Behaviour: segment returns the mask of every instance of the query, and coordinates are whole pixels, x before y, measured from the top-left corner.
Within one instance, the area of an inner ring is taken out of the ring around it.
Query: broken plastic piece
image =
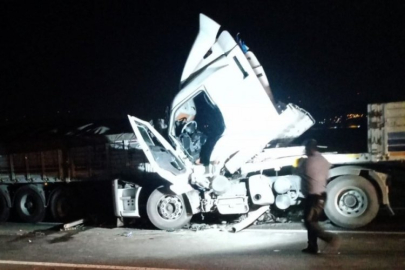
[[[132,231],[128,231],[130,232],[125,232],[122,234],[121,235],[121,236],[130,237],[132,236]]]

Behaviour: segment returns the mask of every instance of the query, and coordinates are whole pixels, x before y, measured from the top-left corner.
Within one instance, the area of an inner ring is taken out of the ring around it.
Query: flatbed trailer
[[[100,135],[94,134],[82,136],[60,136],[56,138],[38,139],[4,143],[0,155],[0,221],[5,221],[9,218],[11,210],[15,211],[20,221],[27,222],[38,222],[43,220],[48,210],[55,221],[69,221],[75,218],[81,218],[84,203],[88,203],[91,198],[90,193],[104,185],[111,189],[112,179],[125,176],[135,178],[138,172],[138,165],[142,162],[144,157],[133,133],[119,133],[121,134]],[[102,196],[111,195],[111,190],[107,190]],[[111,200],[107,202],[112,210]],[[94,198],[95,201],[101,198]]]

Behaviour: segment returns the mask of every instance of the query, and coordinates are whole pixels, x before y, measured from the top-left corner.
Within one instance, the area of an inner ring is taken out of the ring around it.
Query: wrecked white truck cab
[[[271,141],[292,139],[300,135],[313,125],[314,121],[307,112],[291,104],[277,110],[272,97],[269,85],[260,82],[267,80],[263,69],[257,75],[254,68],[261,65],[250,51],[246,56],[240,47],[227,31],[224,31],[216,38],[220,26],[206,16],[200,15],[200,31],[188,58],[182,77],[182,88],[173,101],[168,130],[170,139],[176,149],[171,149],[168,143],[154,130],[149,125],[148,130],[157,137],[167,151],[173,151],[182,165],[178,172],[176,167],[162,169],[162,165],[156,170],[162,177],[174,183],[176,178],[182,178],[186,172],[195,174],[201,171],[195,163],[202,163],[211,168],[212,175],[218,175],[224,167],[231,175],[255,155],[263,150]],[[192,157],[193,153],[188,144],[210,147],[208,157],[203,157],[204,162],[199,158]],[[184,134],[192,135],[197,130],[203,132],[207,141],[203,144]],[[137,133],[136,126],[146,127],[146,123],[130,116],[133,127]],[[161,170],[173,172],[177,177],[168,176]],[[152,163],[157,162],[151,155],[147,155]]]
[[[314,124],[308,113],[294,105],[290,104],[281,109],[277,110],[263,69],[255,71],[260,65],[251,52],[246,55],[228,32],[224,31],[216,38],[220,26],[206,16],[200,15],[200,31],[188,57],[182,76],[182,88],[173,101],[168,130],[170,139],[174,148],[155,130],[149,124],[134,117],[130,117],[131,123],[149,161],[156,172],[163,178],[171,183],[170,189],[179,195],[199,188],[204,191],[212,191],[215,196],[225,195],[234,188],[241,189],[236,185],[232,185],[232,181],[223,175],[227,174],[232,175],[254,156],[260,152],[272,141],[295,138]],[[217,199],[222,208],[225,203],[229,209],[223,209],[224,214],[235,214],[246,213],[249,209],[246,191],[236,196],[226,196],[226,202]],[[161,145],[156,144],[148,134],[152,134]],[[199,110],[204,116],[212,119],[201,119]],[[204,136],[194,136],[198,130]],[[267,201],[272,204],[273,199]],[[160,224],[154,224],[161,228]],[[204,147],[208,148],[205,152]]]
[[[188,223],[193,215],[198,213],[215,212],[220,215],[241,214],[248,214],[247,218],[234,228],[236,232],[248,225],[272,207],[283,210],[293,205],[298,205],[303,197],[300,188],[300,177],[293,175],[270,177],[263,174],[263,170],[291,166],[295,160],[303,155],[303,147],[294,147],[280,148],[310,128],[314,123],[313,118],[304,110],[293,104],[277,104],[274,99],[265,73],[255,55],[239,40],[235,41],[227,31],[223,31],[217,36],[220,25],[201,13],[199,32],[188,58],[182,74],[180,91],[173,100],[168,126],[168,141],[147,122],[129,115],[132,127],[153,171],[163,178],[161,185],[149,196],[146,206],[146,212],[151,222],[159,229],[177,229]],[[115,184],[116,215],[120,217],[139,216],[138,197],[141,187],[130,186],[119,188]],[[132,194],[130,198],[133,210],[129,212],[124,193]]]

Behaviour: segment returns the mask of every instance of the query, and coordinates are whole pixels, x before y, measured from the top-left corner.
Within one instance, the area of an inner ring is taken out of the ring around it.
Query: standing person
[[[334,248],[337,249],[340,243],[340,238],[335,234],[324,231],[322,227],[318,224],[319,219],[323,213],[326,200],[326,187],[330,165],[330,163],[318,152],[316,140],[311,139],[305,143],[305,153],[308,158],[301,163],[298,169],[303,179],[302,184],[302,190],[305,196],[304,207],[304,224],[308,233],[308,247],[301,251],[305,253],[315,254],[319,253],[317,241],[318,238],[326,242]]]

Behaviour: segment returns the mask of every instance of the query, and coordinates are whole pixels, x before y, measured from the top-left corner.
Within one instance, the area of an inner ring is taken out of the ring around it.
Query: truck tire
[[[152,224],[159,229],[166,230],[179,229],[185,225],[190,221],[192,216],[188,215],[183,197],[180,195],[173,194],[173,193],[166,189],[161,187],[153,191],[149,197],[147,202],[146,209],[148,217]]]
[[[79,199],[76,193],[72,189],[64,187],[59,187],[52,193],[50,201],[51,214],[55,221],[62,222],[67,222],[72,221],[76,219],[81,218],[82,212],[82,207],[80,207]]]
[[[353,229],[364,226],[371,222],[377,215],[379,208],[379,204],[376,191],[373,185],[366,179],[360,176],[354,175],[345,175],[336,178],[327,185],[327,199],[325,208],[325,212],[327,216],[334,224],[344,228]]]
[[[25,185],[27,186],[23,186],[17,190],[14,201],[14,207],[17,214],[21,221],[31,223],[35,223],[40,222],[44,219],[46,211],[43,197],[42,197],[37,188],[30,185]]]
[[[6,198],[0,191],[0,222],[6,222],[8,219],[10,215],[10,207],[8,207]]]

